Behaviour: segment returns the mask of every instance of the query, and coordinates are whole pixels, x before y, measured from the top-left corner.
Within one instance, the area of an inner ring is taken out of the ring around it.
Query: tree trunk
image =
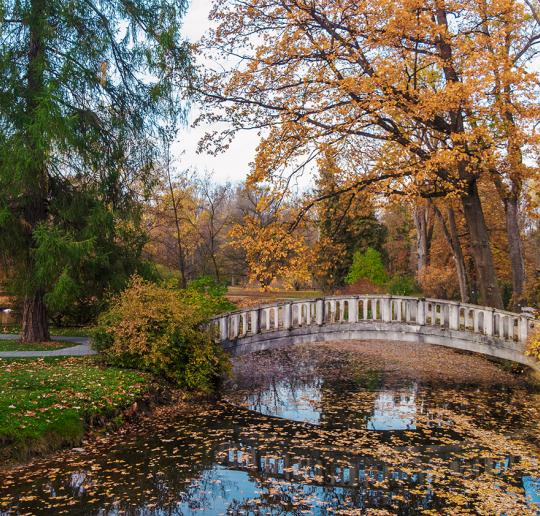
[[[428,250],[428,236],[426,214],[426,208],[422,206],[416,206],[413,213],[413,217],[416,230],[416,235],[417,273],[422,273],[429,263]]]
[[[49,186],[47,163],[47,148],[41,140],[41,136],[36,129],[26,132],[29,153],[23,195],[25,202],[23,214],[26,251],[24,274],[25,288],[24,292],[22,322],[22,342],[37,342],[49,340],[48,322],[43,289],[36,281],[36,265],[33,253],[35,247],[34,230],[47,219],[47,201]],[[28,23],[29,37],[26,98],[26,113],[29,123],[34,124],[39,118],[42,107],[42,98],[46,93],[45,78],[46,58],[45,54],[46,44],[45,39],[48,28],[45,0],[32,0]]]
[[[475,179],[469,181],[467,192],[462,195],[461,199],[465,218],[469,231],[471,247],[471,252],[474,262],[478,280],[481,300],[483,304],[496,308],[503,308],[502,299],[497,281],[493,258],[489,243],[489,235],[485,220]]]
[[[511,303],[513,309],[518,311],[523,303],[522,295],[525,278],[525,270],[523,254],[523,247],[519,225],[519,214],[518,197],[511,196],[504,200],[505,207],[506,225],[512,272],[512,283],[513,293]]]
[[[166,147],[166,170],[169,189],[172,203],[176,232],[178,256],[178,266],[179,266],[181,289],[187,289],[186,265],[184,247],[182,241],[179,210],[172,178],[170,166],[170,140],[165,141]]]
[[[28,343],[48,341],[50,338],[48,326],[47,313],[43,292],[39,291],[25,297],[23,302],[22,325],[22,342]]]
[[[454,212],[453,208],[448,208],[449,231],[452,243],[452,246],[460,291],[460,295],[462,302],[466,303],[470,302],[470,292],[464,258],[457,230]]]
[[[215,273],[215,277],[217,282],[220,283],[220,274],[219,269],[216,258],[214,252],[212,252],[211,257],[213,264]]]
[[[433,205],[434,212],[440,222],[444,235],[451,250],[453,258],[455,263],[458,280],[461,301],[466,303],[470,302],[469,288],[467,275],[464,258],[460,243],[453,209],[450,206],[447,211],[448,215],[448,226],[438,207]]]

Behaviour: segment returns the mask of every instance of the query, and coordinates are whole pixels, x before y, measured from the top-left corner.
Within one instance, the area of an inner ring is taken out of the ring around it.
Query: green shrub
[[[363,278],[369,279],[372,282],[377,285],[384,285],[388,279],[381,255],[378,251],[370,247],[364,252],[356,251],[353,256],[353,262],[346,278],[346,284],[353,284]]]
[[[170,285],[158,285],[145,281],[139,277],[133,277],[124,291],[113,299],[108,310],[100,316],[94,335],[95,347],[109,364],[149,371],[178,385],[183,388],[210,391],[215,385],[217,380],[229,367],[228,357],[219,345],[215,343],[210,333],[204,329],[204,324],[216,308],[218,298],[192,289],[182,291]]]
[[[228,300],[225,296],[227,292],[227,286],[223,283],[217,282],[212,276],[202,276],[190,282],[185,293],[186,297],[191,297],[211,316],[223,312],[231,311],[237,309],[236,305]]]
[[[419,291],[419,288],[414,278],[407,276],[399,275],[395,275],[388,281],[387,286],[388,291],[390,294],[397,295],[409,296]]]

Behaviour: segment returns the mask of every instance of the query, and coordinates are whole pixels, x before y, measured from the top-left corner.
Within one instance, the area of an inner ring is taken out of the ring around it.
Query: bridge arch
[[[526,341],[534,322],[530,315],[513,313],[488,307],[436,299],[381,295],[357,295],[353,296],[336,296],[280,302],[227,313],[213,319],[211,323],[217,327],[217,338],[224,348],[234,354],[242,354],[289,345],[315,342],[349,340],[383,340],[413,342],[439,345],[483,354],[524,364],[540,372],[540,363],[525,354]]]

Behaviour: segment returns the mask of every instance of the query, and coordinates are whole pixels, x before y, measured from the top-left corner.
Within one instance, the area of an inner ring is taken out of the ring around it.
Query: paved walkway
[[[54,336],[50,339],[57,342],[65,342],[75,344],[65,348],[52,350],[30,351],[8,351],[0,352],[0,358],[13,358],[36,357],[73,356],[85,356],[92,355],[96,353],[90,346],[90,339],[87,337],[76,337]],[[15,334],[0,334],[0,340],[15,340],[21,337]]]

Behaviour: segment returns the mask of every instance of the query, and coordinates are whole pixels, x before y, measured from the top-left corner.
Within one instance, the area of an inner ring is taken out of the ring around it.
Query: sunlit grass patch
[[[0,457],[21,457],[34,452],[41,452],[67,445],[76,444],[82,437],[90,421],[99,416],[114,415],[120,408],[128,405],[148,389],[149,377],[143,373],[133,371],[102,367],[89,358],[75,358],[22,359],[0,360]]]

